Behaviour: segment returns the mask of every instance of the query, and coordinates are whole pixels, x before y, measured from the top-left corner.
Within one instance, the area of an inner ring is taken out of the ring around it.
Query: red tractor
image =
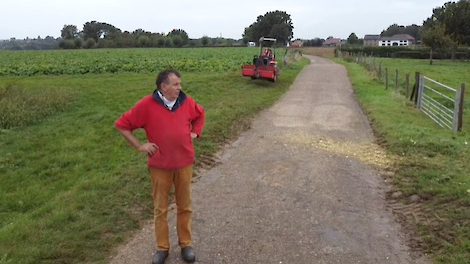
[[[242,66],[242,75],[250,77],[253,79],[266,79],[276,82],[279,74],[279,70],[277,64],[275,56],[276,46],[276,39],[272,38],[267,38],[261,37],[259,41],[260,50],[259,55],[255,55],[253,59],[253,64],[246,64]],[[272,42],[272,45],[266,45],[271,42]],[[273,48],[274,52],[270,49]]]

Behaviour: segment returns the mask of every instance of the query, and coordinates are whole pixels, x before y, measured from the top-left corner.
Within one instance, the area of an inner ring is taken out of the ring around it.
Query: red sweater
[[[191,132],[201,135],[205,116],[203,108],[194,101],[193,99],[181,92],[172,110],[169,110],[156,93],[145,97],[136,103],[134,107],[122,115],[114,124],[118,129],[132,131],[139,128],[143,128],[146,133],[148,141],[157,145],[158,149],[156,153],[148,158],[148,166],[164,169],[177,169],[188,165],[194,163],[194,150],[190,133]]]

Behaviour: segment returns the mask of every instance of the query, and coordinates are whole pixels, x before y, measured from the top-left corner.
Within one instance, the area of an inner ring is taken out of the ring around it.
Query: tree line
[[[12,38],[8,40],[0,40],[0,50],[49,50],[58,47],[59,39],[49,36],[42,38],[39,36],[36,38],[30,38],[20,39]]]
[[[178,47],[189,46],[193,47],[200,46],[239,46],[247,44],[241,39],[235,39],[218,37],[212,38],[207,36],[197,39],[190,39],[186,31],[182,29],[174,29],[166,34],[149,32],[142,29],[137,29],[131,32],[127,31],[123,31],[108,23],[93,21],[84,23],[82,31],[75,25],[64,25],[60,32],[60,37],[56,38],[49,36],[42,38],[39,36],[36,38],[17,39],[13,38],[6,40],[0,41],[0,50],[39,50],[62,49],[77,49],[108,48],[165,47]]]
[[[182,29],[174,29],[167,33],[154,33],[141,29],[137,29],[131,32],[122,30],[108,23],[95,21],[86,22],[80,31],[76,25],[64,25],[60,32],[62,37],[55,39],[51,37],[47,37],[47,42],[39,37],[33,40],[29,39],[21,40],[12,39],[4,41],[0,41],[0,49],[13,49],[17,50],[26,49],[50,49],[55,48],[70,49],[112,48],[158,47],[183,47],[187,46],[191,47],[202,46],[244,46],[250,41],[257,42],[261,36],[276,38],[278,45],[285,45],[292,39],[293,33],[293,25],[289,14],[283,11],[276,10],[257,17],[257,20],[245,29],[241,39],[221,38],[223,37],[211,38],[207,36],[197,39],[190,39],[186,31]]]
[[[59,42],[59,48],[66,49],[76,49],[83,48],[87,49],[94,48],[109,48],[164,47],[202,46],[224,46],[241,45],[241,40],[230,39],[226,38],[212,38],[205,36],[199,39],[190,39],[186,31],[182,29],[174,29],[166,34],[149,32],[142,29],[137,29],[132,32],[127,31],[123,31],[110,24],[102,22],[92,21],[84,24],[81,31],[74,25],[64,25],[61,31],[61,39]]]

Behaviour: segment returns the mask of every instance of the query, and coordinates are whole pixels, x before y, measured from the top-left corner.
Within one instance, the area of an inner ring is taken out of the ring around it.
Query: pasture
[[[0,52],[0,121],[0,245],[0,263],[106,263],[115,246],[129,238],[132,231],[138,230],[140,222],[152,217],[152,208],[146,158],[129,147],[114,128],[114,121],[137,101],[154,90],[157,71],[169,67],[182,71],[182,90],[198,101],[206,110],[206,124],[202,138],[195,143],[197,162],[196,166],[211,166],[215,152],[250,126],[250,120],[261,110],[273,104],[287,89],[308,61],[302,60],[282,67],[279,81],[274,83],[242,77],[239,71],[241,64],[251,61],[257,49],[241,48],[145,49],[29,52]],[[137,136],[143,141],[145,135],[138,131]]]

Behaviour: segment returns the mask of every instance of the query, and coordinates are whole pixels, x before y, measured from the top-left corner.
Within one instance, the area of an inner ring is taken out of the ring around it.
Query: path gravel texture
[[[252,128],[244,133],[220,155],[220,164],[205,172],[193,185],[193,242],[197,255],[197,263],[316,263],[320,264],[335,263],[388,263],[392,264],[431,263],[423,257],[417,258],[407,246],[405,237],[388,208],[385,198],[386,187],[380,174],[380,168],[388,165],[387,157],[374,142],[374,137],[368,121],[355,100],[353,90],[344,67],[322,58],[306,56],[312,63],[303,70],[287,93],[271,108],[262,112],[254,121]],[[148,222],[126,245],[122,245],[111,259],[112,264],[150,263],[154,251],[153,224]],[[175,213],[170,213],[171,238],[172,248],[166,264],[183,263],[177,241],[175,227]]]

